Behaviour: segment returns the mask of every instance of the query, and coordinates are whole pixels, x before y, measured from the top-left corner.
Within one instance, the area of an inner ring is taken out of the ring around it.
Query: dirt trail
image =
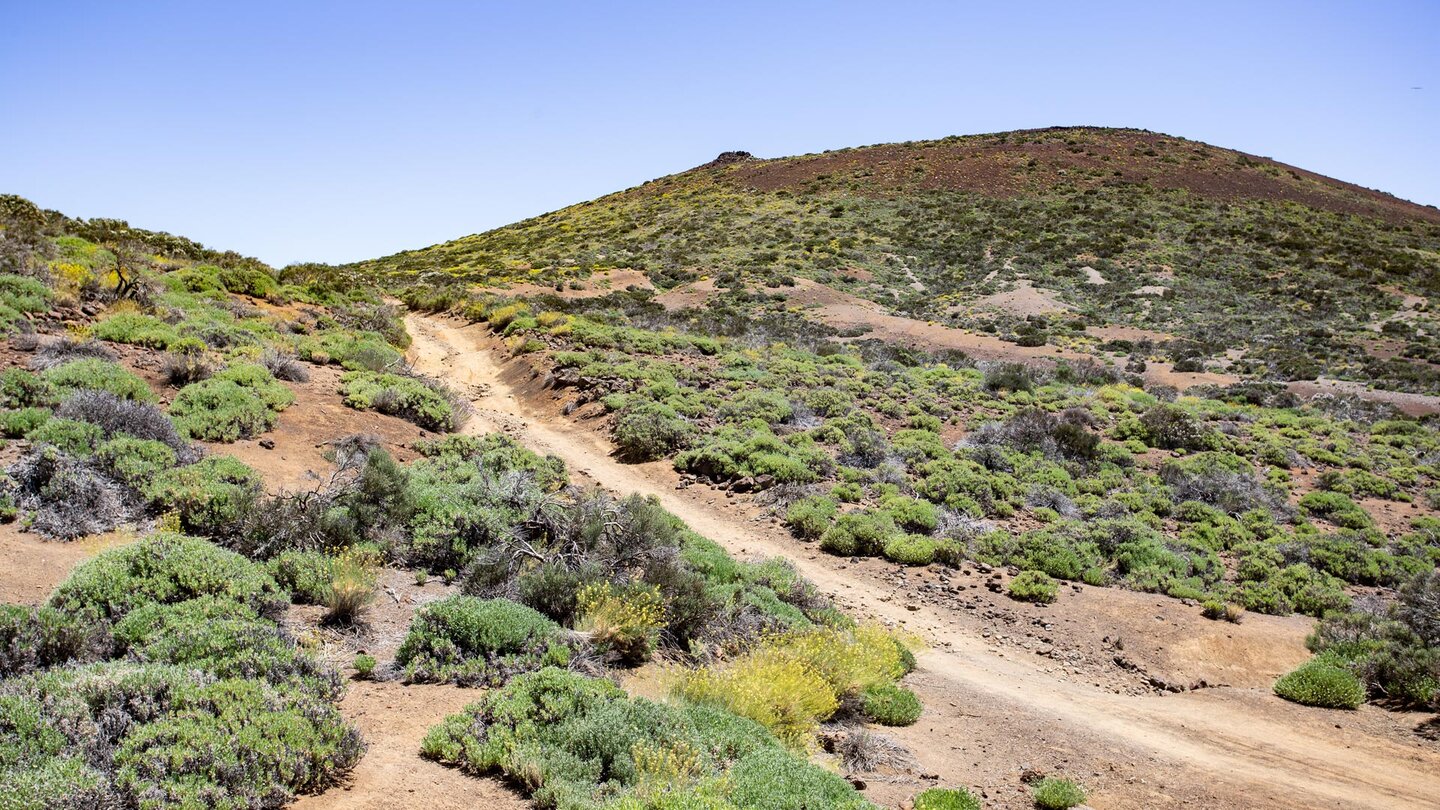
[[[676,489],[674,473],[658,465],[623,465],[612,458],[610,445],[600,436],[523,399],[523,394],[493,355],[485,327],[462,325],[442,318],[413,315],[407,319],[417,369],[470,391],[477,411],[466,432],[505,431],[538,452],[557,455],[574,471],[614,491],[652,494],[690,526],[740,556],[781,556],[792,560],[801,572],[848,607],[921,633],[933,645],[920,658],[917,686],[927,698],[927,715],[905,735],[927,769],[952,782],[966,782],[974,750],[914,738],[929,729],[973,728],[972,737],[995,733],[988,723],[1003,723],[1003,737],[1034,734],[1036,748],[1061,749],[1061,761],[1085,763],[1104,788],[1091,799],[1095,807],[1145,807],[1202,804],[1212,807],[1433,807],[1440,790],[1440,750],[1395,737],[1355,731],[1354,715],[1308,709],[1279,701],[1258,690],[1212,689],[1164,697],[1119,695],[1045,673],[1034,664],[1005,656],[967,633],[954,630],[945,610],[895,601],[889,587],[847,571],[843,560],[810,554],[784,534],[748,518],[746,512],[703,488]],[[1129,775],[1101,774],[1102,761],[1112,770],[1130,770]]]

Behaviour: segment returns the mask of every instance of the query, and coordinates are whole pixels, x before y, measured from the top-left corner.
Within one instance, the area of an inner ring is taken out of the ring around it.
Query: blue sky
[[[372,257],[474,233],[697,165],[730,148],[777,156],[856,145],[1061,124],[1138,126],[1260,154],[1428,204],[1440,204],[1440,2],[974,3],[659,3],[79,2],[0,0],[0,189],[77,216],[113,216],[282,264],[302,260],[337,262]]]

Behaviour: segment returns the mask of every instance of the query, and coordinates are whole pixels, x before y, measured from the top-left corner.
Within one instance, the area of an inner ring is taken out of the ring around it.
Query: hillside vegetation
[[[899,313],[1008,337],[1058,341],[1077,327],[1119,325],[1161,332],[1159,356],[1195,368],[1218,364],[1237,373],[1280,379],[1311,379],[1322,373],[1405,390],[1439,392],[1440,345],[1424,300],[1440,290],[1440,212],[1264,159],[1183,139],[1135,130],[1058,128],[849,149],[792,158],[759,160],[740,155],[493,231],[352,266],[400,284],[571,282],[609,268],[637,268],[662,290],[703,276],[776,288],[798,275],[881,303]],[[1025,281],[1056,294],[1060,305],[1033,317],[976,305]],[[1081,343],[1098,354],[1102,340]]]

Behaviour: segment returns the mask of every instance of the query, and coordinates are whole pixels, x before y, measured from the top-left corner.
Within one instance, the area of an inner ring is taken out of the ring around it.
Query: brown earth
[[[1257,156],[1149,131],[1076,127],[1057,127],[989,135],[979,135],[910,144],[888,144],[771,160],[749,161],[719,168],[703,168],[667,179],[679,179],[701,171],[713,174],[716,182],[764,191],[794,190],[861,179],[863,192],[882,196],[904,190],[956,190],[1006,197],[1062,185],[1090,188],[1113,183],[1145,183],[1159,188],[1183,190],[1207,198],[1225,200],[1257,199],[1290,201],[1338,213],[1380,217],[1396,223],[1416,219],[1440,222],[1440,210]],[[669,187],[662,181],[640,187],[653,193]]]
[[[1030,804],[1017,778],[1022,767],[1072,774],[1091,787],[1096,808],[1207,807],[1428,807],[1440,790],[1440,749],[1409,732],[1421,717],[1369,707],[1348,714],[1310,709],[1276,699],[1266,687],[1271,677],[1305,656],[1300,645],[1308,623],[1248,617],[1242,625],[1202,625],[1181,602],[1111,590],[1080,588],[1049,609],[1048,641],[1020,635],[1028,609],[994,599],[954,600],[921,590],[919,579],[902,589],[873,575],[877,560],[858,565],[811,551],[775,526],[759,508],[706,487],[686,486],[665,464],[625,465],[614,460],[607,440],[557,414],[557,403],[522,362],[502,366],[492,358],[493,343],[483,328],[413,315],[409,320],[417,368],[476,390],[477,415],[466,430],[507,432],[539,452],[557,455],[579,474],[617,491],[654,493],[666,508],[737,555],[784,556],[845,607],[921,634],[931,643],[911,681],[928,706],[919,725],[892,733],[915,751],[925,772],[945,783],[981,787],[991,807],[1024,807]],[[1106,637],[1122,639],[1121,656],[1166,686],[1142,688],[1129,668],[1101,672]],[[927,779],[914,784],[880,782],[869,788],[873,798],[895,807]],[[986,621],[1007,625],[1003,634],[974,629]],[[1063,652],[1080,649],[1081,663],[1071,666]],[[1187,689],[1201,680],[1230,685]],[[1013,621],[993,617],[1003,606]]]

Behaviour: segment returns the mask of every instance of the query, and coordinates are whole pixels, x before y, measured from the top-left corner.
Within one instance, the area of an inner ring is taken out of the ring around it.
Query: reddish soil
[[[1263,158],[1149,131],[1058,127],[993,135],[978,135],[932,142],[872,146],[773,160],[749,161],[717,169],[706,169],[720,182],[762,191],[797,190],[812,184],[862,179],[864,193],[884,195],[905,189],[971,191],[1003,198],[1066,184],[1087,188],[1114,183],[1144,183],[1163,189],[1176,189],[1219,200],[1261,199],[1294,202],[1337,213],[1378,217],[1397,222],[1419,219],[1440,223],[1440,210]]]

